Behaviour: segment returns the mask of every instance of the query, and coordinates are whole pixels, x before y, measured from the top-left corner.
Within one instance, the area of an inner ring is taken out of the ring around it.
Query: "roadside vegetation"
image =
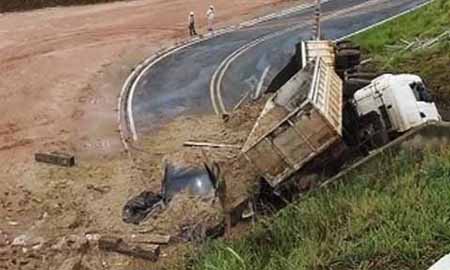
[[[408,152],[404,151],[394,155],[387,154],[380,159],[375,160],[331,186],[308,193],[300,200],[287,207],[271,218],[260,220],[248,234],[236,240],[217,240],[206,244],[195,254],[190,269],[212,269],[216,270],[249,269],[380,269],[427,269],[439,258],[450,252],[450,151],[448,147],[439,151]],[[379,71],[399,73],[415,73],[423,77],[435,95],[440,109],[444,111],[450,107],[450,85],[448,81],[450,62],[450,45],[448,39],[438,42],[435,46],[417,50],[391,50],[388,45],[400,45],[403,41],[413,41],[419,39],[432,39],[449,30],[450,1],[438,0],[424,8],[353,38],[372,59],[372,66]]]
[[[380,72],[407,73],[419,74],[424,80],[436,98],[436,102],[443,116],[446,120],[450,120],[450,84],[448,83],[450,62],[450,34],[436,42],[430,47],[424,48],[416,48],[421,44],[432,41],[444,33],[450,31],[450,1],[446,0],[438,0],[421,9],[406,16],[401,17],[387,24],[378,27],[370,31],[361,34],[353,38],[354,42],[361,45],[363,51],[366,56],[373,59],[372,66]],[[411,48],[408,48],[408,43],[416,43],[417,45],[412,44]]]
[[[38,9],[48,7],[63,6],[82,5],[104,3],[109,2],[120,1],[122,0],[0,0],[0,12],[4,12],[23,11],[27,10]]]
[[[204,247],[201,257],[194,262],[193,269],[281,269],[377,269],[381,270],[392,269],[426,269],[437,259],[450,252],[450,206],[447,201],[450,196],[450,151],[446,149],[438,153],[424,152],[420,153],[402,152],[398,155],[386,155],[380,160],[374,161],[365,168],[352,174],[333,186],[307,194],[305,198],[289,206],[270,219],[261,221],[248,235],[239,240],[231,241],[220,240],[211,242]]]

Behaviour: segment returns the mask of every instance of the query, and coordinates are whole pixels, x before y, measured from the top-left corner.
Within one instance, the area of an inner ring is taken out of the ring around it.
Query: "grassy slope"
[[[374,59],[375,68],[384,72],[403,73],[410,73],[419,74],[425,81],[436,97],[436,102],[447,119],[450,120],[450,84],[448,83],[450,62],[450,42],[442,42],[433,48],[414,52],[409,51],[405,52],[393,51],[386,48],[385,45],[404,45],[401,40],[413,41],[417,38],[422,39],[427,39],[435,37],[446,31],[450,30],[450,1],[446,0],[435,0],[434,3],[418,11],[376,28],[368,32],[356,36],[353,40],[362,46],[362,49]]]
[[[354,173],[336,186],[309,194],[306,199],[285,209],[272,219],[261,223],[244,239],[232,242],[220,241],[212,242],[204,249],[205,253],[195,264],[194,269],[359,269],[425,269],[438,258],[450,252],[450,205],[448,201],[450,197],[450,150],[435,154],[414,154],[405,152],[397,156],[387,156],[382,160],[374,161],[367,170]]]
[[[192,268],[197,269],[381,269],[425,269],[439,257],[450,252],[450,206],[448,202],[450,195],[450,149],[437,153],[424,153],[420,154],[404,153],[398,156],[388,156],[369,165],[371,168],[355,173],[336,186],[309,194],[306,199],[283,210],[274,218],[260,222],[252,232],[241,240],[233,241],[215,241],[205,246],[201,257],[194,261]],[[375,66],[398,72],[413,72],[418,73],[425,78],[438,95],[443,100],[450,92],[447,83],[450,65],[449,46],[447,42],[433,49],[422,52],[394,54],[385,50],[384,44],[396,44],[398,38],[412,39],[417,36],[428,37],[436,36],[449,27],[450,1],[436,1],[430,6],[363,34],[354,38],[375,58]]]

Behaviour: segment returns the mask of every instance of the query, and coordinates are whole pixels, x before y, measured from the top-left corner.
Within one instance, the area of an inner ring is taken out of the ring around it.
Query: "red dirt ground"
[[[130,230],[120,219],[120,210],[126,198],[137,193],[147,186],[140,169],[124,154],[117,129],[117,98],[123,82],[134,66],[143,59],[160,49],[187,38],[186,23],[189,10],[196,11],[199,25],[206,25],[204,14],[209,4],[213,3],[218,13],[217,27],[233,24],[298,3],[281,0],[168,0],[140,0],[79,7],[53,8],[21,13],[0,14],[0,242],[0,269],[59,269],[63,261],[78,254],[79,248],[62,248],[59,241],[70,236],[76,238],[87,233],[126,232]],[[74,169],[63,169],[35,163],[32,158],[35,152],[52,150],[67,151],[76,154],[80,164]],[[112,258],[104,258],[99,261],[86,263],[93,269],[125,269],[131,264]],[[11,246],[11,242],[20,235],[26,235],[25,243]]]

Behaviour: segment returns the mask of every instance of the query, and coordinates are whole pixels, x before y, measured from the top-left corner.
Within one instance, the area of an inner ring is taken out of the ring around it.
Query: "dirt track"
[[[210,2],[203,0],[173,1],[141,0],[93,6],[45,9],[31,12],[4,14],[0,15],[0,200],[0,269],[55,269],[75,250],[56,247],[55,252],[47,255],[43,252],[68,235],[83,235],[89,232],[123,232],[129,229],[120,219],[120,210],[126,198],[148,185],[141,175],[141,170],[132,163],[123,152],[117,130],[116,100],[122,84],[133,67],[145,57],[162,48],[186,38],[185,24],[190,10],[196,11],[199,25],[205,25],[204,13]],[[287,5],[281,0],[215,0],[214,4],[218,13],[218,26],[231,24],[282,8]],[[33,163],[33,153],[42,150],[70,151],[80,159],[78,168],[67,170]],[[28,243],[10,248],[11,240],[22,234],[29,235]],[[127,265],[107,262],[106,268],[121,269]],[[36,241],[44,244],[33,250]],[[95,262],[91,269],[98,269]]]

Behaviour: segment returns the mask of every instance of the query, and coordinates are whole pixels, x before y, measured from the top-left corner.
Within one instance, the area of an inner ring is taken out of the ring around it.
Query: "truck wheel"
[[[346,72],[345,76],[347,80],[348,79],[356,79],[365,80],[369,81],[369,82],[373,80],[380,75],[377,74],[375,73],[364,72],[366,73],[360,72],[354,72],[352,73]]]
[[[348,40],[341,40],[343,41],[339,41],[336,43],[336,47],[338,51],[344,49],[353,49],[360,50],[360,46],[358,45],[354,45],[352,41]]]
[[[336,55],[336,61],[335,65],[337,70],[345,70],[353,68],[355,66],[359,65],[361,61],[361,54],[360,50],[356,49],[343,49],[338,51]]]
[[[359,90],[370,84],[372,82],[369,80],[352,78],[344,81],[343,94],[345,99],[353,98],[354,93]]]
[[[385,125],[380,115],[377,112],[373,111],[364,116],[360,119],[361,123],[361,129],[359,133],[360,134],[361,150],[366,153],[371,150],[381,147],[388,143],[389,139],[388,133]]]
[[[373,148],[378,148],[383,146],[388,143],[389,139],[386,127],[380,115],[379,116],[378,113],[376,118],[372,124],[374,128],[375,132],[372,139],[372,144]]]

